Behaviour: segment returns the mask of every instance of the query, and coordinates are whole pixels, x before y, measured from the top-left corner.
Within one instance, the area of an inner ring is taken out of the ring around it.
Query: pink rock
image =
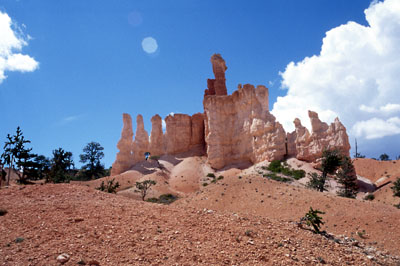
[[[297,159],[310,162],[316,162],[317,159],[321,158],[324,149],[338,149],[344,156],[349,156],[350,146],[346,129],[337,117],[329,127],[326,123],[321,122],[316,112],[309,111],[309,115],[312,127],[312,133],[310,134],[306,128],[301,125],[300,120],[296,118],[294,122],[296,127],[295,134],[296,137],[295,142],[296,150],[295,155]]]
[[[137,117],[137,123],[136,134],[133,148],[134,158],[134,163],[145,160],[145,153],[150,151],[149,138],[147,131],[144,129],[143,116],[139,114]]]
[[[286,156],[292,156],[304,161],[315,162],[320,158],[324,149],[339,149],[345,155],[349,155],[350,146],[345,128],[337,118],[330,126],[320,120],[316,112],[309,111],[312,129],[311,134],[301,123],[299,119],[294,119],[295,131],[287,134],[281,125],[269,111],[269,96],[268,89],[260,84],[255,88],[252,84],[239,85],[237,90],[231,95],[227,95],[225,73],[227,69],[224,59],[218,54],[214,54],[211,59],[215,79],[209,79],[203,100],[204,114],[198,113],[191,116],[184,114],[178,114],[170,115],[165,118],[166,131],[163,135],[161,117],[156,115],[151,118],[152,128],[150,139],[144,128],[142,115],[137,115],[137,125],[135,141],[133,143],[132,118],[127,114],[123,115],[124,126],[117,146],[119,150],[116,160],[113,165],[112,175],[118,174],[130,169],[135,163],[144,160],[144,153],[148,151],[153,155],[177,154],[195,150],[206,150],[208,163],[214,168],[219,169],[227,165],[237,163],[255,163],[266,160],[270,161],[284,158]]]
[[[268,89],[264,86],[259,86],[255,89],[253,85],[247,84],[242,87],[240,86],[232,95],[218,96],[209,95],[204,97],[203,104],[206,116],[205,121],[205,137],[208,159],[208,163],[214,168],[219,169],[229,164],[248,162],[254,163],[266,160],[282,159],[286,152],[285,145],[286,134],[281,125],[275,121],[275,117],[268,112]]]
[[[119,151],[116,156],[116,159],[112,166],[111,175],[117,175],[126,171],[130,169],[134,165],[133,148],[133,139],[132,120],[129,114],[123,113],[123,128],[121,133],[121,137],[117,145]]]
[[[207,81],[207,85],[208,89],[205,91],[205,95],[227,95],[226,81],[225,76],[225,72],[227,69],[224,59],[222,58],[220,54],[215,54],[211,57],[211,61],[215,78],[216,79],[208,79]]]
[[[163,132],[162,127],[162,121],[161,117],[157,114],[151,118],[152,125],[152,129],[150,139],[150,151],[151,155],[154,155],[159,156],[164,154]]]

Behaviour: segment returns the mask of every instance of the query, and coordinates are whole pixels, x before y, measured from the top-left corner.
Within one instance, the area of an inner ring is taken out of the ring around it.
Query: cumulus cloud
[[[364,26],[351,21],[345,24],[329,30],[323,40],[320,54],[304,58],[301,62],[289,62],[284,72],[280,73],[282,80],[281,87],[287,90],[287,96],[279,97],[273,107],[272,112],[288,131],[294,130],[293,122],[295,116],[300,118],[304,125],[310,127],[307,110],[313,110],[319,113],[321,120],[331,122],[338,116],[352,136],[368,139],[374,139],[396,134],[400,134],[400,7],[400,0],[387,0],[383,2],[375,1],[364,11],[368,25]]]
[[[33,58],[28,55],[24,55],[20,53],[23,47],[27,45],[27,41],[32,37],[28,36],[24,36],[21,29],[15,24],[7,14],[0,11],[0,84],[7,77],[5,74],[6,71],[16,71],[27,72],[34,71],[38,66],[38,62]]]
[[[356,135],[364,137],[367,139],[374,139],[397,134],[400,134],[400,117],[393,117],[386,120],[381,119],[377,118],[373,118],[365,121],[359,121],[353,126],[353,130]]]

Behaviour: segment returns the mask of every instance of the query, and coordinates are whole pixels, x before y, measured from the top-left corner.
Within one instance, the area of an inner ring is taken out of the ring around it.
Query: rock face
[[[134,157],[132,152],[134,147],[133,140],[132,120],[129,114],[123,113],[123,128],[121,133],[121,137],[117,145],[119,151],[116,156],[116,159],[112,166],[111,175],[117,175],[124,172],[132,167],[134,163]]]
[[[245,84],[242,88],[239,84],[239,89],[231,95],[222,96],[206,95],[203,102],[206,117],[205,132],[205,138],[207,150],[208,162],[213,168],[221,168],[228,164],[234,163],[247,162],[255,163],[264,160],[269,160],[282,159],[286,152],[285,145],[285,140],[286,134],[281,125],[275,121],[275,117],[268,112],[268,89],[264,86],[257,86],[257,88],[249,84]]]
[[[136,123],[137,125],[133,151],[134,159],[134,163],[141,161],[145,158],[144,155],[145,153],[150,151],[149,148],[150,148],[149,141],[149,137],[147,132],[144,128],[143,117],[139,114],[137,117]]]
[[[324,149],[339,149],[343,155],[349,156],[350,146],[346,129],[337,117],[330,126],[320,120],[317,113],[309,110],[309,115],[313,132],[310,134],[307,128],[301,125],[300,120],[296,118],[294,122],[295,126],[295,131],[291,133],[294,137],[288,138],[288,147],[295,146],[295,151],[291,155],[296,157],[297,159],[305,161],[312,162],[321,157]]]
[[[123,120],[124,124],[120,140],[117,146],[119,150],[115,162],[113,163],[111,175],[117,175],[126,171],[139,162],[145,160],[144,153],[149,152],[153,155],[160,156],[166,154],[177,154],[186,152],[194,149],[202,151],[204,148],[204,114],[198,113],[191,116],[184,114],[178,114],[170,115],[165,118],[166,128],[166,133],[163,134],[161,117],[158,115],[153,116],[151,120],[152,124],[152,129],[150,139],[147,132],[144,128],[143,117],[140,115],[137,116],[137,124],[135,140],[133,142],[132,118],[127,114],[123,114]]]
[[[152,128],[150,139],[150,152],[152,155],[159,156],[163,154],[164,152],[163,134],[162,125],[162,120],[160,116],[156,115],[151,118]]]
[[[227,95],[225,73],[227,69],[224,59],[218,54],[214,54],[211,58],[212,67],[215,79],[208,79],[203,101],[204,114],[198,113],[191,116],[184,114],[178,114],[170,115],[165,118],[166,130],[164,135],[162,128],[162,119],[158,114],[151,118],[152,126],[150,139],[144,128],[142,115],[137,115],[137,125],[135,141],[133,141],[132,121],[128,114],[123,115],[124,126],[117,146],[119,150],[112,169],[112,176],[130,169],[135,163],[144,160],[144,153],[149,152],[153,155],[175,154],[184,153],[188,151],[205,149],[210,166],[217,169],[233,163],[255,163],[266,160],[270,161],[283,159],[285,157],[295,157],[301,160],[312,162],[320,158],[324,149],[338,149],[344,154],[349,156],[350,146],[346,129],[337,118],[330,126],[320,120],[316,112],[309,111],[312,128],[311,134],[301,123],[299,119],[294,119],[295,131],[287,134],[281,125],[269,111],[269,95],[268,90],[265,86],[259,85],[255,88],[252,84],[239,85],[237,90],[231,95]]]
[[[207,86],[209,88],[205,91],[205,95],[227,95],[226,81],[225,76],[225,72],[227,69],[224,59],[222,58],[220,54],[214,54],[211,58],[211,60],[213,71],[215,78],[216,79],[208,79],[207,82]]]

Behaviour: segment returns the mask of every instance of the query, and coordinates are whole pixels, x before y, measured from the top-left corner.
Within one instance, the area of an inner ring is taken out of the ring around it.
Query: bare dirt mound
[[[129,188],[133,187],[138,180],[143,177],[143,174],[136,170],[130,170],[121,174],[111,177],[108,176],[94,180],[88,181],[71,181],[71,185],[72,184],[84,185],[94,189],[98,188],[101,184],[103,181],[106,185],[109,180],[113,180],[114,178],[114,182],[118,182],[120,186],[117,189],[117,191],[125,190]]]
[[[238,175],[218,181],[216,184],[210,184],[201,191],[178,202],[179,206],[190,206],[200,209],[206,208],[221,211],[223,210],[246,215],[256,215],[276,219],[283,219],[289,221],[299,221],[311,207],[327,212],[323,216],[326,223],[324,227],[327,231],[339,235],[343,234],[389,250],[394,253],[400,255],[400,245],[398,241],[400,237],[400,229],[397,225],[400,218],[400,210],[384,204],[343,198],[326,193],[322,193],[291,185],[269,180],[258,175]]]
[[[379,161],[372,159],[364,158],[354,159],[354,164],[357,174],[369,179],[377,186],[378,190],[373,193],[375,198],[374,201],[392,205],[400,203],[400,198],[393,196],[393,192],[391,188],[393,182],[400,178],[400,160],[384,161]]]
[[[205,177],[209,173],[214,171],[210,167],[206,165],[206,157],[188,157],[178,164],[173,168],[170,174],[170,178],[169,183],[172,189],[182,192],[187,193],[198,191],[200,188],[200,183],[201,179]]]
[[[393,181],[397,178],[400,178],[400,160],[384,161],[378,161],[373,159],[365,158],[358,158],[353,161],[357,174],[369,179],[373,182],[378,186],[388,181]]]
[[[236,215],[223,212],[207,210],[201,211],[188,207],[180,208],[137,201],[116,195],[96,191],[88,187],[68,184],[52,185],[48,184],[0,189],[0,206],[9,212],[0,218],[0,265],[59,265],[55,258],[62,253],[66,253],[71,257],[64,265],[90,264],[103,265],[219,265],[297,265],[325,263],[332,265],[372,265],[377,263],[384,265],[396,265],[396,259],[383,253],[349,244],[341,244],[303,229],[290,222],[272,220],[265,217]]]

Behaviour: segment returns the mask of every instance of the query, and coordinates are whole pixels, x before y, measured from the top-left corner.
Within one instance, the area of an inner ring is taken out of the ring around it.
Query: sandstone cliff
[[[209,166],[218,169],[233,163],[255,163],[266,160],[270,161],[283,159],[285,157],[295,157],[301,160],[312,162],[320,158],[324,149],[340,149],[344,155],[349,155],[350,146],[346,129],[338,118],[329,126],[320,120],[316,112],[309,111],[312,128],[311,132],[301,124],[299,119],[294,119],[295,131],[287,134],[282,126],[269,111],[269,96],[268,89],[260,84],[255,88],[252,84],[239,85],[238,90],[227,96],[225,73],[227,69],[225,61],[219,54],[214,54],[211,58],[212,67],[215,79],[208,79],[203,101],[204,114],[199,113],[192,116],[181,114],[170,115],[165,118],[166,128],[165,135],[162,130],[162,120],[160,116],[156,115],[151,118],[152,126],[150,139],[144,128],[142,115],[137,115],[137,125],[135,141],[133,141],[132,121],[128,114],[123,115],[124,125],[120,140],[117,146],[120,151],[113,166],[112,175],[118,174],[131,168],[135,163],[144,160],[144,153],[149,151],[153,155],[176,154],[194,150],[201,150],[205,149]]]
[[[346,129],[337,117],[330,126],[320,120],[317,113],[309,110],[309,115],[312,128],[311,135],[308,130],[308,129],[301,125],[300,120],[296,118],[294,122],[295,126],[295,131],[291,133],[290,139],[288,133],[288,146],[292,147],[295,146],[295,151],[291,155],[296,157],[297,159],[310,162],[314,161],[321,157],[324,149],[339,149],[343,155],[349,156],[350,146]]]
[[[205,134],[208,162],[213,168],[221,168],[228,164],[232,163],[249,162],[253,163],[266,160],[282,159],[285,154],[285,133],[281,125],[275,121],[275,117],[268,112],[268,89],[264,86],[257,86],[257,88],[247,83],[244,87],[239,86],[238,90],[231,95],[222,96],[210,95],[205,95],[203,103],[206,117]]]
[[[144,128],[143,116],[137,115],[137,124],[135,140],[133,141],[132,119],[129,114],[123,114],[123,121],[124,125],[122,131],[120,140],[117,146],[119,150],[115,162],[113,163],[111,175],[116,175],[124,172],[130,169],[138,162],[145,160],[144,153],[149,152],[153,155],[159,156],[167,154],[178,154],[193,150],[201,152],[204,148],[204,114],[198,113],[192,116],[181,114],[168,115],[165,119],[166,127],[165,135],[162,130],[162,118],[158,115],[153,116],[151,120],[152,124],[151,136],[149,137],[147,132]]]
[[[116,159],[112,166],[111,175],[117,175],[124,172],[132,167],[134,163],[134,159],[132,151],[134,146],[133,143],[133,139],[132,120],[129,114],[123,113],[123,128],[121,133],[121,137],[117,145],[119,151],[116,156]]]

